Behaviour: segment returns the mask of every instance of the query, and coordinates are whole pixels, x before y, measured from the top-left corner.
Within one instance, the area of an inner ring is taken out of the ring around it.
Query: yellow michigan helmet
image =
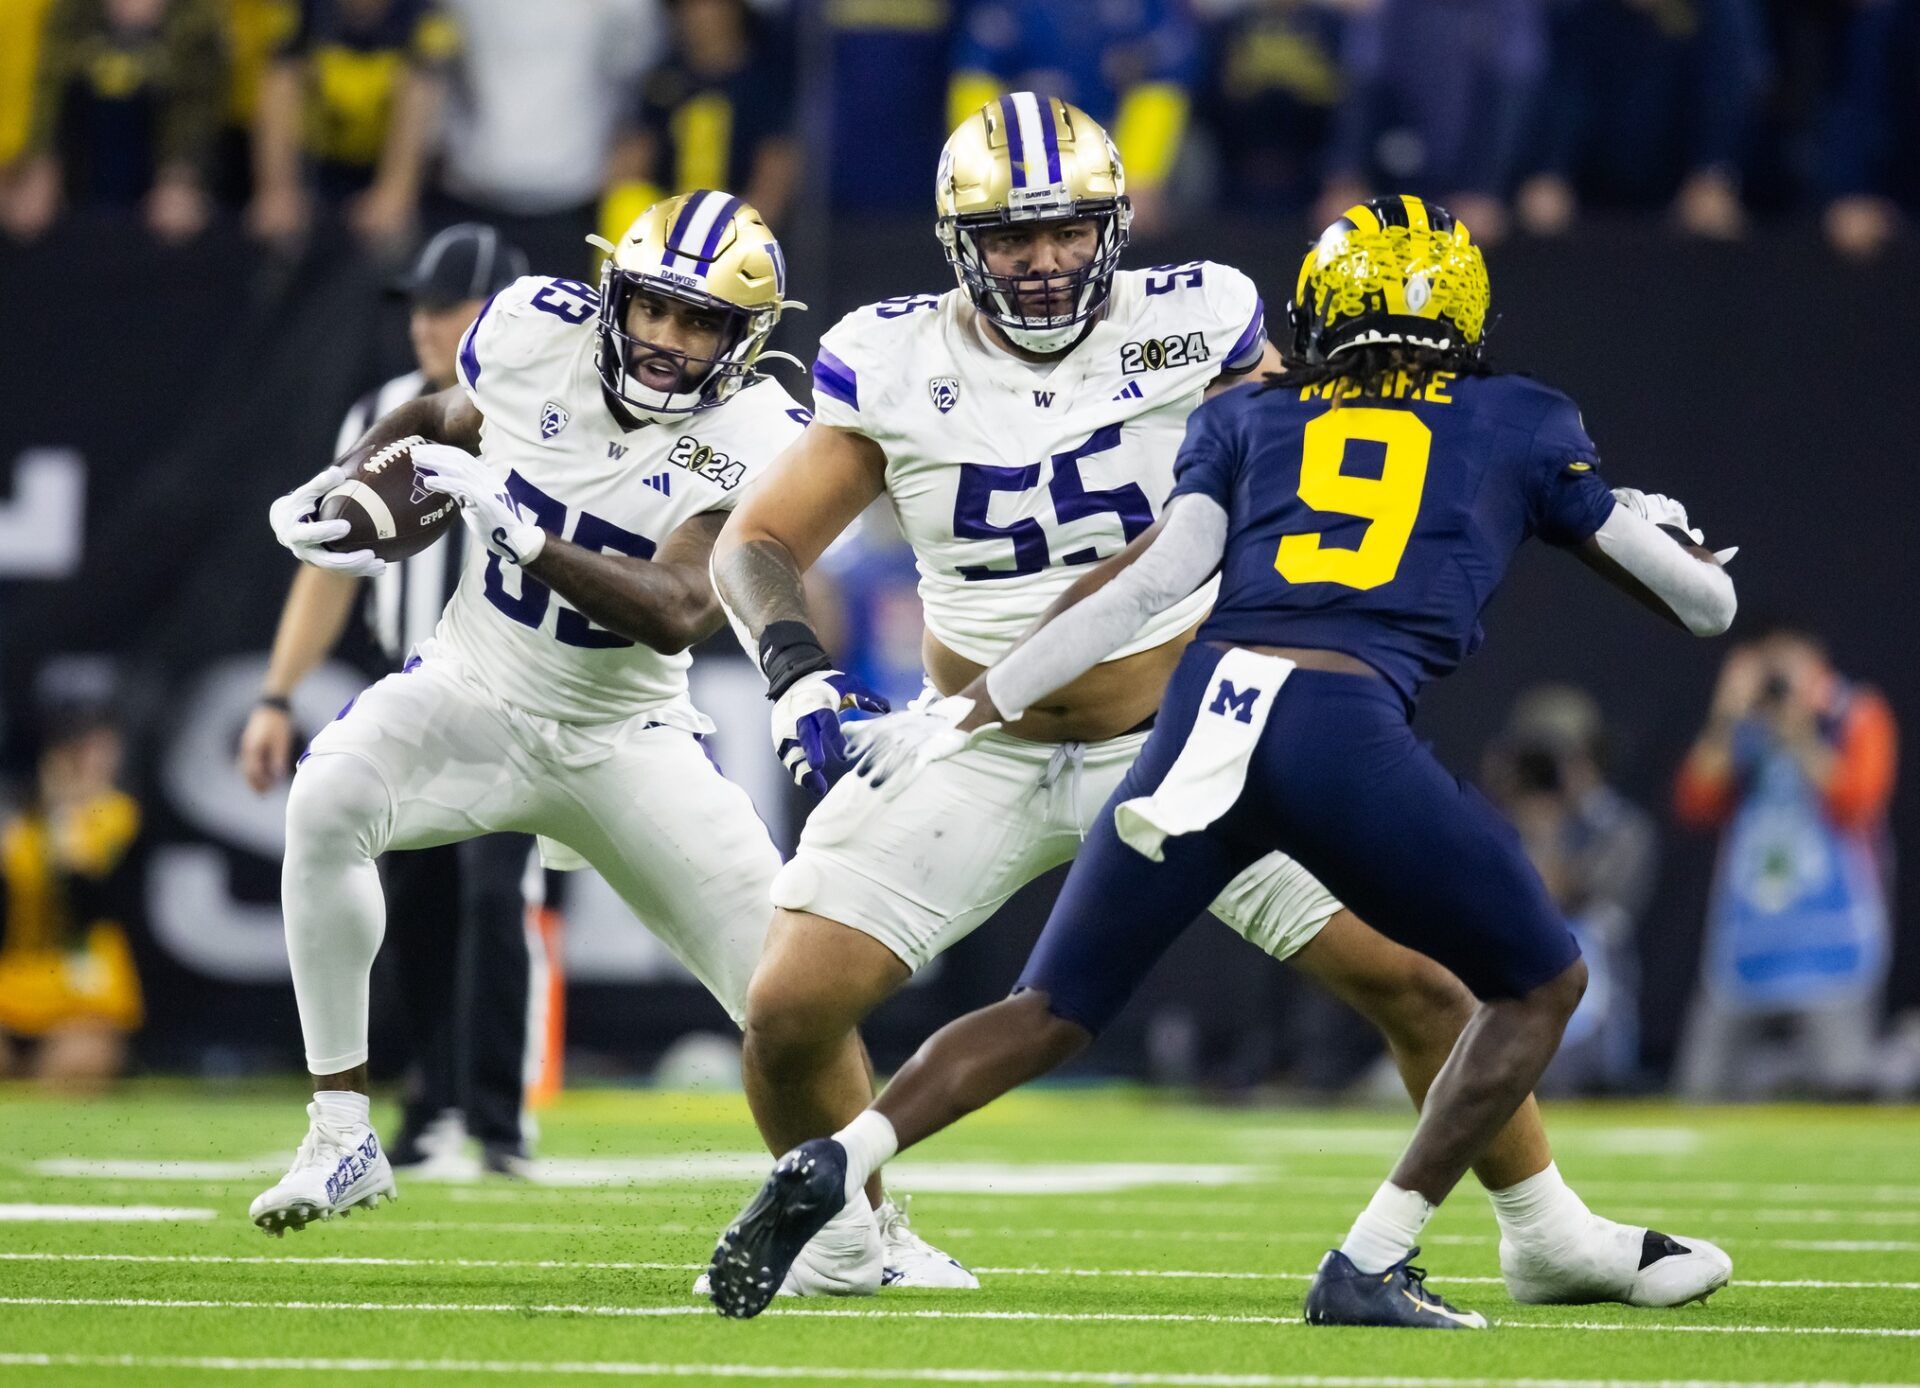
[[[942,152],[936,182],[937,233],[958,281],[976,307],[1020,347],[1043,354],[1065,350],[1088,331],[1107,301],[1132,220],[1123,167],[1107,131],[1076,107],[1058,98],[1016,91],[987,104],[953,131]],[[1092,218],[1097,227],[1097,250],[1090,263],[1076,270],[1041,275],[1008,276],[990,273],[978,238],[983,231],[1007,225]],[[1065,312],[1030,312],[1021,307],[1067,303]]]
[[[719,405],[756,377],[755,367],[784,306],[786,271],[782,250],[758,212],[743,200],[723,192],[700,190],[653,204],[634,221],[617,245],[608,247],[600,278],[598,369],[605,388],[641,418],[664,422]],[[684,357],[680,380],[670,392],[647,387],[633,375],[633,364],[654,349],[627,332],[628,307],[638,293],[653,294],[691,304],[720,316],[723,325],[718,348],[711,358]]]
[[[1378,198],[1349,209],[1320,235],[1302,263],[1289,313],[1292,335],[1290,357],[1300,362],[1321,362],[1352,348],[1380,343],[1435,349],[1473,359],[1482,353],[1491,292],[1482,253],[1463,224],[1441,207],[1407,194]]]

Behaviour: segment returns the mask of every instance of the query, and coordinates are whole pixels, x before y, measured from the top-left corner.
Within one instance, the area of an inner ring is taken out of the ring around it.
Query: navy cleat
[[[844,1146],[829,1137],[805,1142],[782,1157],[760,1191],[722,1235],[708,1267],[709,1297],[722,1315],[744,1319],[759,1315],[776,1295],[793,1263],[808,1243],[845,1204],[847,1156]]]
[[[1438,1329],[1485,1329],[1488,1323],[1480,1313],[1456,1309],[1425,1285],[1425,1270],[1411,1265],[1419,1249],[1414,1247],[1404,1259],[1379,1273],[1363,1273],[1338,1249],[1329,1251],[1321,1262],[1305,1299],[1305,1319],[1308,1324]]]

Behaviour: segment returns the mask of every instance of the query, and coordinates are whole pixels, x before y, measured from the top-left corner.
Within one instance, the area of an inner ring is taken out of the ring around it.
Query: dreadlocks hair
[[[1357,384],[1359,397],[1380,396],[1404,373],[1414,391],[1423,388],[1433,375],[1444,372],[1462,376],[1489,376],[1499,373],[1482,352],[1391,343],[1376,343],[1350,348],[1322,362],[1288,361],[1279,372],[1266,372],[1258,390],[1301,389],[1344,380]],[[1333,402],[1337,407],[1346,392],[1335,393]]]

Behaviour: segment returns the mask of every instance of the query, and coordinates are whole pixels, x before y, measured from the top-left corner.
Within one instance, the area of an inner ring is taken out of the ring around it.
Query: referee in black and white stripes
[[[389,904],[387,950],[393,957],[414,1046],[401,1130],[388,1152],[395,1167],[413,1166],[418,1174],[461,1175],[472,1168],[467,1138],[478,1139],[486,1168],[514,1175],[531,1153],[523,1103],[531,1056],[544,1030],[533,1013],[545,996],[536,985],[538,944],[529,937],[521,884],[533,842],[527,835],[497,834],[454,845],[389,855],[383,862]],[[289,775],[294,738],[287,699],[300,680],[333,652],[357,603],[363,602],[371,636],[391,669],[431,634],[460,573],[467,535],[454,526],[451,539],[383,572],[364,595],[358,579],[309,566],[299,567],[280,618],[261,695],[242,736],[239,765],[250,786],[261,793]],[[410,300],[409,333],[419,369],[395,378],[356,402],[342,424],[334,456],[345,453],[375,420],[407,401],[454,385],[457,344],[491,295],[528,271],[526,257],[489,226],[465,222],[433,236],[396,288]]]

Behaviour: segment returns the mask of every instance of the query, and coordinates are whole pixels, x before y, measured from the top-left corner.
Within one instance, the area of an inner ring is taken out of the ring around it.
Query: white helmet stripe
[[[694,202],[676,221],[675,229],[679,234],[679,245],[697,251],[709,240],[720,216],[726,213],[735,200],[725,193],[702,190],[692,195]],[[701,267],[697,257],[683,254],[669,254],[666,268],[697,274]]]
[[[1056,180],[1049,178],[1045,121],[1050,120],[1051,113],[1041,99],[1031,92],[1020,92],[1012,95],[1013,110],[1020,127],[1020,145],[1025,167],[1025,186],[1029,188],[1045,187]]]

